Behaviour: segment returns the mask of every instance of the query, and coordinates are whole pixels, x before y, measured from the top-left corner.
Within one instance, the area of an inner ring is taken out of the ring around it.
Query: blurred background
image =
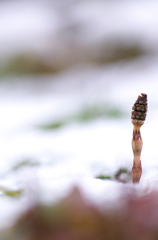
[[[9,223],[27,206],[28,196],[46,201],[59,199],[76,183],[96,201],[108,198],[115,198],[117,194],[116,185],[120,171],[126,174],[118,179],[122,182],[129,182],[133,158],[131,146],[132,133],[131,114],[132,106],[139,94],[143,92],[148,94],[149,104],[149,110],[145,124],[142,128],[142,135],[144,143],[142,155],[143,172],[142,183],[147,182],[151,184],[157,180],[158,162],[157,144],[158,98],[157,94],[158,84],[158,14],[158,1],[112,0],[41,0],[36,1],[14,0],[0,0],[0,7],[0,159],[0,189],[2,195],[0,199],[2,209],[0,227]],[[6,196],[15,196],[22,195],[20,199],[14,201]],[[104,182],[99,178],[112,179]],[[110,194],[105,194],[110,188]]]

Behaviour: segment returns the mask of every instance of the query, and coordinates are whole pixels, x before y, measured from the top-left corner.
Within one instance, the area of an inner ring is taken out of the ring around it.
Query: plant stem
[[[138,98],[135,103],[132,109],[133,110],[132,113],[132,123],[134,127],[133,131],[132,146],[133,153],[134,157],[132,171],[132,182],[134,183],[138,183],[140,180],[142,173],[142,169],[141,160],[140,160],[143,143],[140,130],[141,127],[144,123],[146,117],[147,107],[147,95],[145,94],[141,94],[141,96],[138,96]]]

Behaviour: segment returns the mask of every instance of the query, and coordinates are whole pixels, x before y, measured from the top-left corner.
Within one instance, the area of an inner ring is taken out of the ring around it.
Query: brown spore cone
[[[137,99],[132,108],[133,111],[132,112],[131,119],[136,120],[138,120],[145,121],[146,117],[147,109],[147,94],[143,93],[140,94],[142,95],[139,95]]]

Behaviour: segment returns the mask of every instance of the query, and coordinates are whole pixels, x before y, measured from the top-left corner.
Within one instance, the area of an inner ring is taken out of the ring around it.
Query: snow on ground
[[[19,212],[23,211],[30,203],[30,197],[34,200],[39,199],[43,201],[55,201],[65,195],[73,185],[77,185],[81,187],[87,196],[97,203],[116,199],[121,192],[134,187],[130,183],[126,185],[112,181],[103,181],[94,178],[98,173],[113,174],[120,167],[126,167],[131,168],[133,155],[131,147],[132,125],[130,120],[131,108],[138,95],[142,92],[148,93],[149,109],[146,122],[142,128],[142,135],[144,143],[142,154],[143,175],[140,185],[135,187],[141,190],[156,187],[158,178],[157,173],[158,166],[157,161],[158,156],[157,147],[157,123],[158,115],[157,111],[158,101],[157,93],[158,83],[157,57],[152,56],[140,59],[129,64],[121,62],[114,65],[102,67],[90,66],[82,68],[78,67],[58,75],[43,78],[39,76],[39,83],[36,78],[31,81],[21,81],[17,79],[0,83],[0,110],[1,114],[0,121],[0,185],[11,189],[24,188],[26,192],[21,198],[13,199],[1,195],[0,202],[1,206],[0,227],[11,223]],[[155,30],[158,19],[156,13],[158,5],[156,1],[148,2],[141,1],[113,2],[104,2],[89,4],[86,0],[69,11],[76,20],[87,24],[89,30],[82,40],[89,44],[92,39],[93,42],[103,36],[116,34],[134,36],[140,38],[142,42],[149,44],[156,42],[158,36]],[[0,11],[0,25],[2,30],[0,40],[1,51],[7,49],[9,53],[16,48],[19,38],[24,47],[36,43],[40,37],[42,43],[46,41],[45,33],[48,37],[50,29],[47,24],[50,19],[50,14],[44,14],[41,21],[41,7],[38,13],[36,7],[32,8],[32,15],[29,6],[25,11],[22,15],[19,7],[13,10],[19,14],[9,15],[13,8],[8,7],[4,4]],[[55,131],[47,132],[40,130],[35,126],[53,119],[63,118],[75,113],[87,104],[104,101],[112,103],[129,114],[121,119],[100,119],[82,124],[75,122]],[[10,171],[17,163],[26,159],[32,159],[40,165],[32,167],[24,167],[17,172]],[[58,24],[59,16],[54,15],[54,33]],[[22,30],[26,33],[18,38],[16,33]],[[26,18],[29,14],[29,21],[34,23],[26,24]],[[5,15],[2,10],[6,9]],[[28,42],[27,36],[31,38]],[[6,15],[9,20],[6,22]]]
[[[1,145],[0,160],[1,185],[13,189],[24,188],[26,192],[21,200],[7,201],[6,206],[4,197],[0,199],[4,207],[0,217],[5,220],[2,225],[6,223],[5,219],[14,219],[11,213],[24,210],[23,206],[29,206],[28,195],[43,201],[55,201],[64,196],[74,184],[80,186],[90,199],[96,202],[102,202],[106,200],[115,199],[119,196],[121,190],[133,187],[130,183],[126,186],[116,182],[102,181],[94,178],[99,174],[114,174],[118,168],[123,167],[131,168],[133,159],[131,146],[132,132],[132,126],[130,118],[131,110],[133,104],[139,93],[144,92],[148,94],[149,104],[149,110],[146,122],[142,128],[142,135],[144,143],[142,154],[143,175],[140,187],[150,189],[157,180],[157,160],[158,154],[156,150],[157,136],[157,119],[158,115],[156,110],[157,104],[157,89],[156,60],[153,66],[146,67],[143,71],[137,70],[132,66],[130,70],[125,68],[118,70],[119,66],[107,70],[105,69],[88,69],[78,73],[77,69],[55,77],[54,78],[59,79],[60,83],[54,79],[49,79],[45,88],[41,93],[39,85],[36,91],[29,91],[30,87],[33,82],[28,84],[24,83],[15,84],[10,88],[7,82],[1,83],[0,107],[1,111],[0,141]],[[44,123],[50,120],[64,117],[75,112],[83,107],[89,100],[93,102],[99,101],[104,99],[124,109],[128,114],[124,117],[120,119],[100,119],[86,123],[81,124],[76,122],[69,124],[58,130],[45,132],[37,128],[38,124]],[[17,163],[26,159],[30,159],[39,162],[37,166],[30,168],[26,166],[20,170],[15,172],[10,171]],[[76,84],[70,84],[76,75]],[[80,88],[76,87],[82,85],[84,79],[84,87]],[[113,74],[117,68],[117,75]],[[12,210],[6,211],[13,206]],[[151,75],[152,79],[148,80]],[[134,73],[130,74],[134,69]]]

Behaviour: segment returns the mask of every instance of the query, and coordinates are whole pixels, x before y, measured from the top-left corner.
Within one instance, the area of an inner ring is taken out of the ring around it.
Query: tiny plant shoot
[[[132,123],[134,127],[133,131],[132,148],[134,157],[132,171],[132,182],[134,183],[138,183],[140,180],[142,173],[142,171],[141,160],[140,160],[143,143],[140,131],[141,126],[143,125],[146,118],[147,108],[147,94],[141,93],[140,97],[139,95],[138,97],[132,108],[132,113],[131,115]]]

